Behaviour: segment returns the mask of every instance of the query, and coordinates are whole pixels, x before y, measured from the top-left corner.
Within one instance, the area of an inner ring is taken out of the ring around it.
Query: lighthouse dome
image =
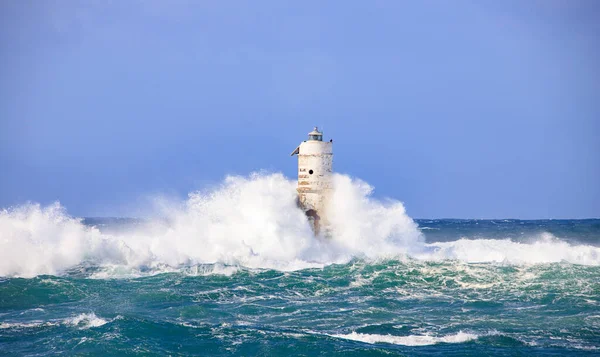
[[[318,127],[315,126],[313,130],[308,134],[308,138],[309,140],[313,140],[322,141],[323,137],[323,133],[318,130]]]

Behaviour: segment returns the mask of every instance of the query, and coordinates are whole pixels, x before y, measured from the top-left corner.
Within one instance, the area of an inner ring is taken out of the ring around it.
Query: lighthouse
[[[332,188],[332,164],[333,160],[332,143],[332,139],[328,142],[323,142],[323,133],[316,127],[308,135],[308,140],[303,141],[292,153],[291,156],[298,155],[298,184],[297,188],[298,196],[298,203],[300,207],[306,214],[313,227],[315,234],[319,233],[321,227],[327,224],[327,201],[330,196]]]

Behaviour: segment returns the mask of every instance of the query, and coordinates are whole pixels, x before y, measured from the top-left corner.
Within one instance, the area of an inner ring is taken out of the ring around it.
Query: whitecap
[[[419,335],[397,336],[393,335],[367,334],[353,332],[349,334],[338,334],[330,335],[328,336],[372,344],[379,343],[385,343],[409,346],[421,346],[432,345],[440,343],[462,343],[477,339],[478,335],[462,332],[462,331],[455,334],[443,336]]]
[[[83,313],[66,319],[62,321],[67,325],[75,326],[81,329],[86,329],[94,327],[99,327],[104,325],[109,322],[105,319],[97,317],[94,312],[90,313]]]

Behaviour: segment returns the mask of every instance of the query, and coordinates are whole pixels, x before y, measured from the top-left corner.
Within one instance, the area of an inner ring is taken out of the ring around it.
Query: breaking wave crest
[[[28,277],[44,274],[57,274],[81,265],[99,267],[117,274],[134,271],[170,271],[205,264],[286,270],[294,270],[347,262],[354,258],[374,259],[397,258],[412,258],[428,260],[454,259],[475,262],[537,263],[567,261],[572,263],[600,265],[600,248],[582,245],[576,247],[551,238],[530,244],[523,244],[505,240],[460,240],[453,242],[426,244],[417,224],[407,215],[401,202],[392,200],[383,201],[372,198],[372,187],[365,182],[342,175],[335,175],[333,196],[330,203],[331,238],[315,238],[302,211],[296,207],[296,183],[279,174],[253,174],[248,177],[236,176],[227,177],[221,185],[214,189],[190,194],[188,200],[178,208],[164,208],[159,214],[162,218],[150,221],[134,229],[110,234],[85,225],[80,220],[69,216],[64,208],[57,203],[44,207],[35,203],[0,211],[0,276],[17,276]]]
[[[378,343],[385,343],[409,346],[421,346],[432,345],[440,343],[462,343],[477,339],[479,336],[469,333],[459,332],[456,334],[444,336],[416,335],[402,336],[371,334],[366,334],[353,332],[349,334],[330,335],[333,337],[373,344]]]
[[[106,320],[95,315],[92,311],[91,313],[81,313],[81,314],[63,319],[44,321],[37,320],[26,322],[0,322],[0,329],[16,329],[33,328],[64,325],[75,327],[79,329],[87,329],[102,326],[114,320]],[[115,319],[121,318],[119,315]]]
[[[471,263],[480,263],[491,262],[517,264],[529,264],[552,263],[565,261],[573,264],[600,265],[600,248],[586,245],[573,245],[559,240],[550,234],[546,233],[531,243],[520,243],[509,240],[485,239],[472,240],[468,239],[460,239],[456,241],[431,243],[426,245],[433,250],[429,253],[417,255],[420,259],[435,260],[442,260],[453,259]]]

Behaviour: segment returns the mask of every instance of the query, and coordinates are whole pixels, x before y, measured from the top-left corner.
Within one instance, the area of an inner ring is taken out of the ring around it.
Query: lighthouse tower
[[[291,155],[298,155],[298,201],[299,205],[304,211],[312,223],[315,233],[318,234],[321,226],[327,223],[326,212],[326,202],[331,193],[332,185],[331,181],[333,156],[332,147],[332,141],[327,142],[323,142],[323,134],[316,126],[313,131],[308,134],[308,140],[304,141],[293,151]]]

